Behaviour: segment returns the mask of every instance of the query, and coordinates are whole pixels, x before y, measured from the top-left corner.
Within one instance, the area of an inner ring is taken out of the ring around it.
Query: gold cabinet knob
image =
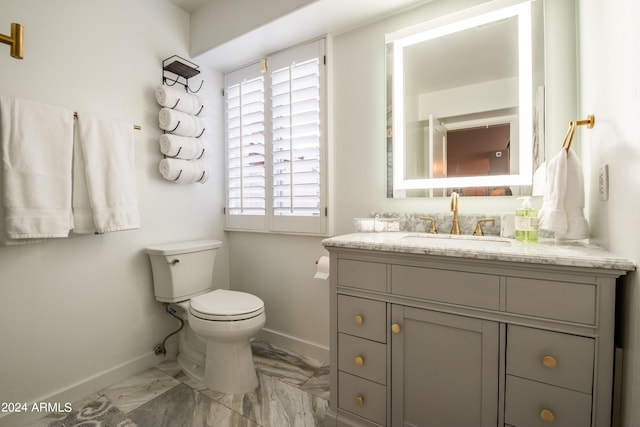
[[[401,329],[400,325],[396,323],[395,323],[391,325],[391,330],[392,332],[397,334],[400,333]]]
[[[543,409],[540,413],[540,418],[545,422],[553,422],[555,418],[554,414],[549,410],[547,409]]]
[[[357,406],[361,406],[364,405],[364,397],[362,395],[358,395],[355,400]]]
[[[363,366],[364,362],[364,358],[361,356],[356,356],[354,360],[356,365],[361,366]]]
[[[547,355],[542,358],[542,363],[545,367],[550,368],[555,368],[557,365],[557,361],[553,356]]]
[[[364,317],[361,315],[356,315],[354,318],[354,320],[357,325],[361,325],[364,321]]]

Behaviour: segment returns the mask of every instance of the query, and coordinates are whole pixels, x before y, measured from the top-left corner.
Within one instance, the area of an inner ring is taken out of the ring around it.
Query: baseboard
[[[329,348],[321,345],[286,334],[269,329],[264,328],[256,334],[256,338],[299,354],[313,358],[328,363],[329,359]]]
[[[57,404],[64,409],[66,403],[72,403],[98,392],[121,380],[137,374],[157,365],[166,359],[162,356],[156,356],[152,351],[94,375],[62,389],[44,396],[38,397],[27,403],[27,412],[11,413],[0,418],[0,427],[12,427],[29,424],[45,416],[47,412],[30,411],[34,403],[42,403]],[[175,354],[177,350],[177,342],[167,342],[167,355]],[[74,406],[73,410],[81,409]]]

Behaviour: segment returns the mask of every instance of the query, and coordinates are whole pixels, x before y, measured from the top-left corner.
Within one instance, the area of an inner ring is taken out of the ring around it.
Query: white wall
[[[0,33],[9,34],[11,21],[24,24],[24,60],[10,58],[8,45],[0,45],[0,94],[31,98],[43,102],[133,122],[142,126],[142,131],[135,131],[137,181],[142,227],[138,230],[70,238],[18,247],[0,247],[0,343],[0,402],[71,401],[106,385],[128,371],[142,369],[161,360],[153,355],[152,348],[178,325],[154,299],[149,262],[143,248],[150,244],[187,239],[211,238],[226,239],[222,230],[223,157],[213,156],[208,158],[214,172],[207,184],[177,185],[161,179],[157,164],[162,158],[158,148],[159,130],[154,88],[161,83],[161,60],[175,54],[188,57],[189,19],[187,14],[168,1],[148,0],[68,0],[62,1],[36,0],[24,1],[0,0]],[[205,70],[203,94],[213,100],[206,119],[208,140],[217,152],[223,153],[220,102],[221,76],[217,72]],[[228,287],[228,245],[226,241],[216,263],[216,281],[222,287]]]
[[[640,28],[636,22],[640,12],[640,3],[634,0],[579,0],[580,31],[580,50],[581,118],[594,113],[596,121],[593,130],[581,129],[573,145],[581,148],[588,193],[588,209],[593,236],[611,251],[640,264],[640,228],[637,223],[640,206],[640,121],[640,58],[637,47],[640,40]],[[625,277],[618,296],[621,310],[619,317],[621,329],[619,339],[624,348],[624,369],[623,426],[628,427],[640,426],[640,291],[640,279],[636,272]],[[600,201],[598,193],[598,169],[605,164],[609,165],[610,192],[608,201]]]

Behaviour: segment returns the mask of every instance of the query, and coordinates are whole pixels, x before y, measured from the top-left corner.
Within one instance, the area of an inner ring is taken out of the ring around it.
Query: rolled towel
[[[199,137],[204,131],[204,127],[200,119],[194,116],[168,108],[162,108],[159,113],[159,124],[160,128],[173,134],[190,137]]]
[[[173,87],[162,85],[156,89],[156,100],[161,106],[173,109],[193,115],[201,116],[204,111],[204,100],[199,96]]]
[[[208,180],[210,174],[209,170],[203,162],[195,160],[173,159],[166,158],[160,161],[159,168],[160,172],[163,178],[176,183],[183,184],[195,182],[204,183]]]
[[[191,160],[203,157],[206,151],[206,144],[200,139],[168,134],[161,135],[159,140],[161,152],[168,157]]]

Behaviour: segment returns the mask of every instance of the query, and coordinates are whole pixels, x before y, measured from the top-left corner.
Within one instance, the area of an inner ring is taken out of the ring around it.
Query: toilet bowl
[[[253,361],[249,339],[264,326],[266,319],[264,304],[260,298],[248,293],[215,288],[212,284],[214,260],[217,249],[221,246],[221,241],[205,240],[153,246],[146,248],[151,261],[156,300],[170,304],[173,312],[185,322],[178,335],[178,363],[185,373],[211,390],[227,393],[244,393],[254,390],[259,384]]]
[[[266,319],[264,311],[264,303],[259,298],[247,293],[218,289],[190,300],[188,323],[192,330],[199,336],[203,338],[206,344],[204,376],[201,381],[210,389],[228,393],[242,393],[254,390],[258,385],[258,380],[254,366],[249,339],[264,327]]]

